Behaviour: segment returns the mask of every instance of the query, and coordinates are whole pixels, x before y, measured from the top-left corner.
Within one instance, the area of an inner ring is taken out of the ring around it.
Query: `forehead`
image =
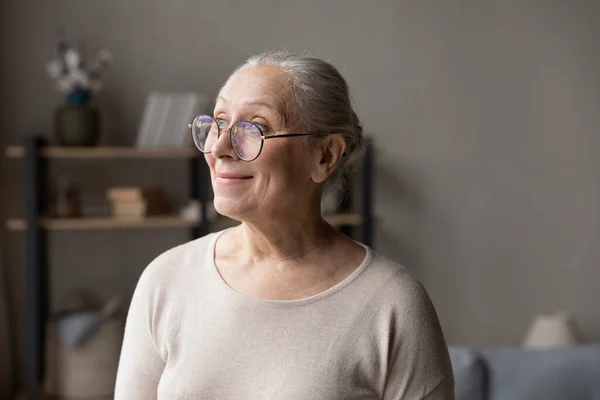
[[[275,110],[285,116],[287,107],[291,98],[291,89],[288,77],[286,73],[275,67],[246,67],[231,76],[221,90],[216,103],[218,107],[231,106],[238,106],[248,104],[258,104],[263,103],[270,106]]]

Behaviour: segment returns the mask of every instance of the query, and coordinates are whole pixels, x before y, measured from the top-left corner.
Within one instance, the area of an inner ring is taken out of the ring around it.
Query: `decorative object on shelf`
[[[541,313],[535,317],[526,335],[523,346],[530,348],[541,348],[565,346],[572,346],[581,343],[581,336],[575,321],[569,313],[564,311],[553,311],[555,312]]]
[[[180,211],[181,218],[187,221],[201,221],[203,218],[201,204],[201,202],[197,200],[190,200]],[[208,203],[206,208],[207,210],[207,222],[212,222],[217,218],[217,213],[212,203]]]
[[[71,181],[68,177],[63,175],[59,177],[54,196],[54,201],[51,208],[51,215],[57,218],[77,218],[81,216],[81,210],[80,193],[79,189],[75,183]]]
[[[168,93],[152,92],[148,97],[143,116],[141,120],[136,141],[136,147],[140,148],[175,147],[190,147],[192,143],[188,125],[195,116],[205,111],[208,106],[208,97],[194,93]]]
[[[69,46],[63,39],[59,39],[56,49],[56,57],[46,64],[47,73],[56,81],[55,88],[61,93],[65,95],[66,102],[55,111],[54,118],[54,131],[57,142],[62,146],[95,146],[99,139],[101,124],[100,111],[92,105],[93,98],[102,88],[102,78],[108,66],[112,61],[112,54],[106,49],[101,50],[93,60],[88,64],[78,49]]]
[[[114,218],[131,219],[141,219],[147,216],[166,214],[167,210],[165,195],[163,189],[152,187],[112,187],[107,190],[107,196],[111,205],[111,213]]]

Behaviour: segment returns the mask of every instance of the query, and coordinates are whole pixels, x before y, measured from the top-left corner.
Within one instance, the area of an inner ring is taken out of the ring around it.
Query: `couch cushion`
[[[455,382],[455,400],[485,400],[486,382],[486,372],[481,355],[476,351],[468,348],[456,346],[450,346],[449,350]]]
[[[547,349],[536,349],[502,348],[481,350],[484,357],[489,374],[489,400],[500,400],[600,400],[600,346],[596,345],[581,346]]]

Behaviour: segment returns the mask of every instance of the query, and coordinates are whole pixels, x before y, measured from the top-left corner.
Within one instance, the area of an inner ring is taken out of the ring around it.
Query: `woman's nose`
[[[218,138],[211,148],[211,154],[216,158],[228,157],[236,159],[238,158],[236,154],[233,150],[231,140],[231,136],[229,128],[222,128]]]

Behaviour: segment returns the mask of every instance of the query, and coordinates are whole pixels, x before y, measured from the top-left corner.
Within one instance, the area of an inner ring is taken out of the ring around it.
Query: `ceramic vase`
[[[100,134],[100,125],[101,119],[100,112],[94,107],[90,105],[88,93],[80,91],[75,91],[67,97],[67,101],[55,111],[54,118],[54,134],[58,145],[63,146],[95,146],[98,142]]]

